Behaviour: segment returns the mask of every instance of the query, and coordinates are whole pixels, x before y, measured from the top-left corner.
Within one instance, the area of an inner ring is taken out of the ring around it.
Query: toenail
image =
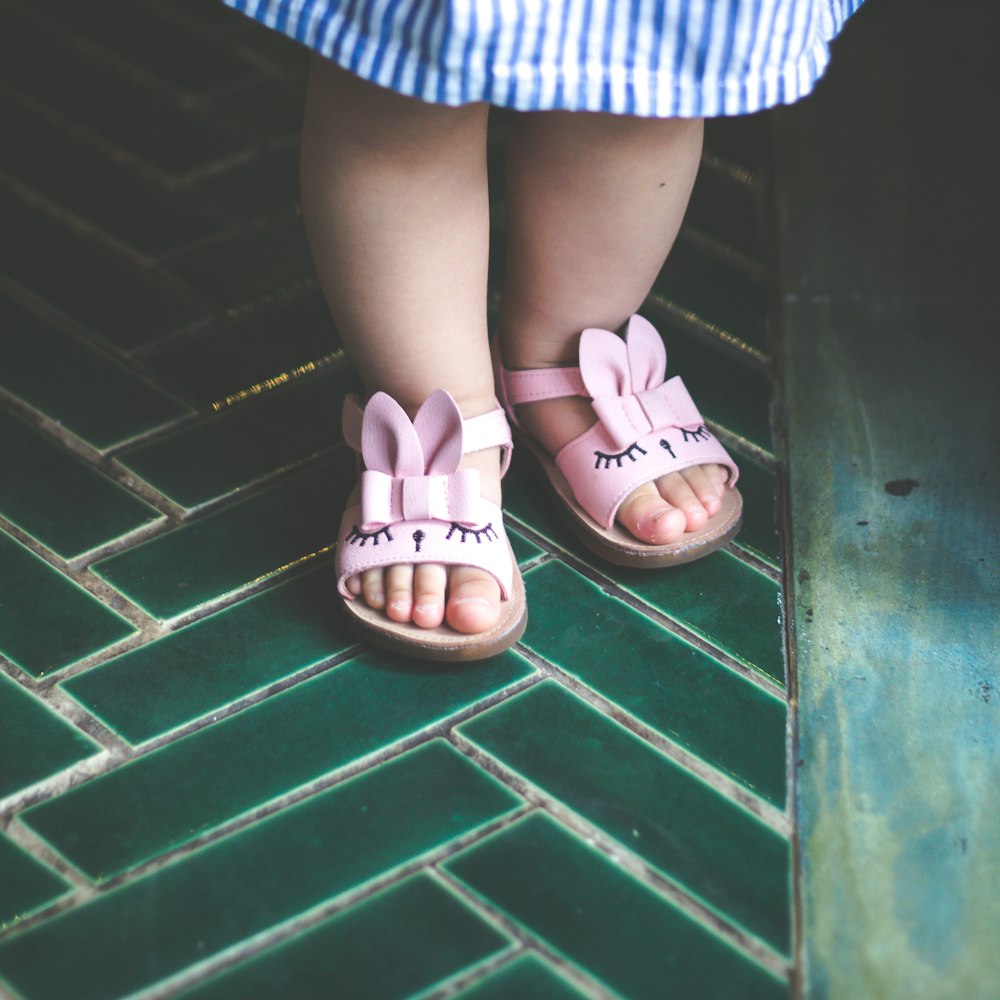
[[[670,513],[675,508],[665,507],[650,516],[650,520],[655,523],[659,521],[664,516]]]
[[[411,606],[411,602],[408,600],[397,599],[390,603],[393,610],[401,612],[408,612]]]
[[[440,611],[440,605],[434,604],[417,604],[413,609],[415,613],[424,614],[433,614]]]
[[[487,608],[491,607],[491,603],[486,598],[473,596],[454,599],[451,603],[453,607],[458,606],[462,606],[475,605]]]

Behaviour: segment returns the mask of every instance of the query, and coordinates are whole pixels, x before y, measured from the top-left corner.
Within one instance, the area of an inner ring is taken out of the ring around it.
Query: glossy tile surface
[[[0,675],[0,717],[3,721],[0,731],[0,799],[68,768],[101,750],[98,745],[6,676]]]
[[[287,945],[271,949],[183,996],[195,1000],[278,997],[328,998],[332,987],[345,996],[390,1000],[419,993],[510,946],[509,940],[427,875],[418,875],[351,908],[346,914],[330,919]]]
[[[0,899],[0,931],[22,917],[57,899],[68,889],[63,880],[6,837],[0,834],[0,886],[4,887]]]
[[[84,1000],[117,996],[150,984],[241,940],[332,898],[508,812],[517,805],[516,798],[444,744],[436,741],[368,774],[267,818],[183,859],[0,944],[0,974],[31,997],[63,999],[69,994]],[[42,962],[39,958],[57,952],[60,962]]]
[[[785,727],[785,705],[684,640],[666,633],[663,628],[627,605],[608,596],[590,582],[559,563],[550,562],[528,573],[526,585],[533,600],[533,612],[524,641],[525,645],[645,723],[778,805],[784,802],[785,766],[782,737]],[[749,717],[755,721],[751,728],[744,723]],[[616,650],[613,658],[607,655],[608,648]]]
[[[371,652],[275,695],[266,700],[23,813],[22,819],[94,879],[107,878],[178,846],[244,812],[430,726],[526,676],[532,668],[512,651],[472,670],[462,666],[418,666],[385,653]]]
[[[786,722],[776,506],[787,472],[769,421],[774,400],[767,269],[777,252],[766,231],[761,121],[710,123],[699,185],[677,251],[642,310],[661,330],[671,362],[744,470],[745,528],[736,542],[704,564],[643,576],[604,563],[582,550],[516,449],[503,501],[530,608],[523,642],[487,662],[437,665],[378,651],[347,628],[336,589],[333,540],[357,467],[340,433],[340,400],[356,381],[312,269],[300,214],[296,160],[309,58],[297,44],[205,0],[115,0],[89,7],[72,0],[0,1],[0,111],[20,139],[0,184],[0,424],[0,467],[0,644],[0,962],[0,994],[17,1000],[200,997],[501,998],[787,998],[795,974],[787,880],[795,804],[786,798]],[[496,325],[506,240],[504,160],[508,115],[491,113],[487,149],[492,224],[487,321]],[[161,518],[138,531],[117,505]]]
[[[100,451],[147,432],[152,432],[190,414],[191,410],[150,382],[66,330],[62,325],[0,292],[0,349],[5,363],[0,371],[0,387],[41,413]]]
[[[681,767],[553,682],[543,682],[458,728],[458,732],[609,835],[722,915],[741,924],[783,952],[789,945],[788,905],[789,857],[787,841],[740,808],[729,803]]]
[[[666,983],[675,995],[727,1000],[735,996],[752,1000],[785,996],[782,985],[707,930],[550,819],[535,815],[446,862],[446,868],[471,888],[588,972],[625,996],[651,1000],[663,997]],[[629,912],[629,921],[616,920],[616,912]]]
[[[0,530],[0,592],[4,593],[0,607],[0,654],[33,677],[43,677],[99,651],[131,635],[136,630],[130,623],[5,533]]]
[[[13,414],[0,410],[0,467],[4,472],[0,484],[0,515],[62,558],[68,560],[161,519],[160,512],[81,459],[68,453],[58,442]]]
[[[327,550],[334,542],[339,520],[334,511],[342,504],[351,483],[353,462],[345,459],[322,465],[216,513],[95,564],[94,572],[117,588],[158,619],[168,620],[209,601],[240,589],[290,564]]]

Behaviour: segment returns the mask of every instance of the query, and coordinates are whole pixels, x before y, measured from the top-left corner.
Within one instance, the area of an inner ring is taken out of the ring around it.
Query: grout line
[[[101,882],[100,889],[105,891],[133,881],[181,860],[188,855],[312,796],[328,790],[374,767],[385,763],[436,738],[446,738],[451,728],[462,723],[472,715],[491,707],[532,685],[540,679],[534,674],[506,686],[493,694],[461,709],[444,718],[323,773],[227,819],[188,841],[165,851]],[[91,778],[101,777],[124,761],[107,753],[102,759],[105,767],[97,772],[73,777],[71,788]],[[174,741],[167,738],[163,743],[151,743],[129,751],[127,762],[134,762]],[[41,782],[30,801],[16,805],[20,809],[66,790],[58,787],[50,789]],[[66,771],[56,778],[64,778]]]
[[[67,909],[69,905],[76,906],[96,897],[97,889],[89,878],[70,861],[52,847],[49,842],[21,821],[19,817],[13,817],[5,831],[6,837],[49,868],[54,870],[69,883],[73,899],[72,904],[66,904],[64,900],[59,900]],[[25,922],[18,922],[17,927],[22,927]]]
[[[756,191],[761,191],[763,185],[760,176],[757,172],[717,154],[703,151],[701,158],[701,165],[718,173],[723,174]]]
[[[509,942],[507,947],[498,953],[471,965],[466,966],[442,980],[410,996],[407,1000],[446,1000],[482,982],[494,974],[504,969],[533,950],[527,947],[520,941]],[[427,875],[440,884],[442,880],[437,869],[429,869]],[[454,889],[449,885],[448,891],[455,895]]]
[[[547,663],[545,675],[632,734],[658,751],[713,790],[740,807],[757,821],[786,839],[790,836],[790,820],[786,813],[759,796],[719,769],[649,725],[609,699],[593,691],[557,667]],[[463,742],[459,748],[466,752],[466,746],[476,746],[473,741],[455,732],[454,738]]]
[[[685,223],[679,234],[688,244],[697,248],[708,256],[730,266],[752,280],[762,284],[767,280],[768,272],[765,264],[707,233],[695,225]]]
[[[667,875],[662,873],[624,843],[592,823],[563,802],[521,775],[456,732],[451,739],[454,745],[482,768],[515,790],[529,802],[546,812],[618,866],[623,868],[644,884],[665,896],[684,913],[713,932],[749,958],[784,980],[788,977],[787,963],[764,942],[700,901]]]
[[[543,939],[529,931],[486,897],[481,896],[445,869],[435,865],[434,873],[444,885],[471,907],[484,914],[522,947],[518,955],[535,952],[556,969],[587,996],[599,1000],[620,1000],[620,995],[610,990],[601,982],[584,971],[582,963],[573,962],[548,946]],[[537,810],[527,810],[519,820]]]
[[[527,810],[522,807],[461,835],[436,848],[405,861],[319,904],[248,937],[145,988],[128,995],[130,1000],[160,1000],[251,959],[269,949],[308,932],[328,919],[364,902],[394,885],[435,865],[480,839],[501,829],[525,815]]]

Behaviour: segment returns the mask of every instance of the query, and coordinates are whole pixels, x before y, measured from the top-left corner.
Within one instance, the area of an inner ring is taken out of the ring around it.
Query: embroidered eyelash
[[[474,537],[477,543],[481,543],[485,537],[488,542],[499,538],[491,523],[487,523],[483,528],[468,528],[456,522],[452,522],[445,540],[450,540],[457,530],[460,534],[460,542],[465,543],[469,535]]]
[[[615,461],[618,468],[622,467],[622,460],[627,457],[630,461],[634,462],[638,461],[635,452],[646,455],[647,451],[635,443],[621,453],[610,455],[604,453],[598,450],[595,451],[596,460],[594,468],[596,469],[600,468],[609,469],[611,466],[611,462]]]
[[[367,533],[360,531],[357,525],[354,525],[346,537],[346,541],[350,544],[359,544],[362,548],[370,539],[376,547],[379,543],[379,536],[384,535],[386,541],[390,542],[394,540],[387,526],[371,533]]]
[[[694,430],[690,431],[680,427],[683,435],[683,442],[686,443],[692,440],[709,440],[711,436],[704,424],[699,426]]]

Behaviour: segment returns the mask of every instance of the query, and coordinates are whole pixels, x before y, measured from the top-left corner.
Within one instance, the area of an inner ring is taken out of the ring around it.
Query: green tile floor
[[[0,176],[0,950],[0,993],[28,1000],[113,997],[448,997],[785,998],[794,980],[784,641],[777,503],[784,474],[775,428],[760,120],[710,124],[703,170],[677,251],[644,307],[715,429],[742,461],[747,525],[729,550],[666,574],[618,571],[582,555],[516,457],[505,496],[532,609],[527,633],[516,649],[476,667],[429,666],[362,646],[334,615],[333,534],[354,466],[338,431],[340,400],[357,385],[318,295],[296,206],[296,149],[305,65],[297,48],[205,0],[0,1],[0,128],[8,136]],[[496,119],[490,165],[497,180],[504,121]]]

